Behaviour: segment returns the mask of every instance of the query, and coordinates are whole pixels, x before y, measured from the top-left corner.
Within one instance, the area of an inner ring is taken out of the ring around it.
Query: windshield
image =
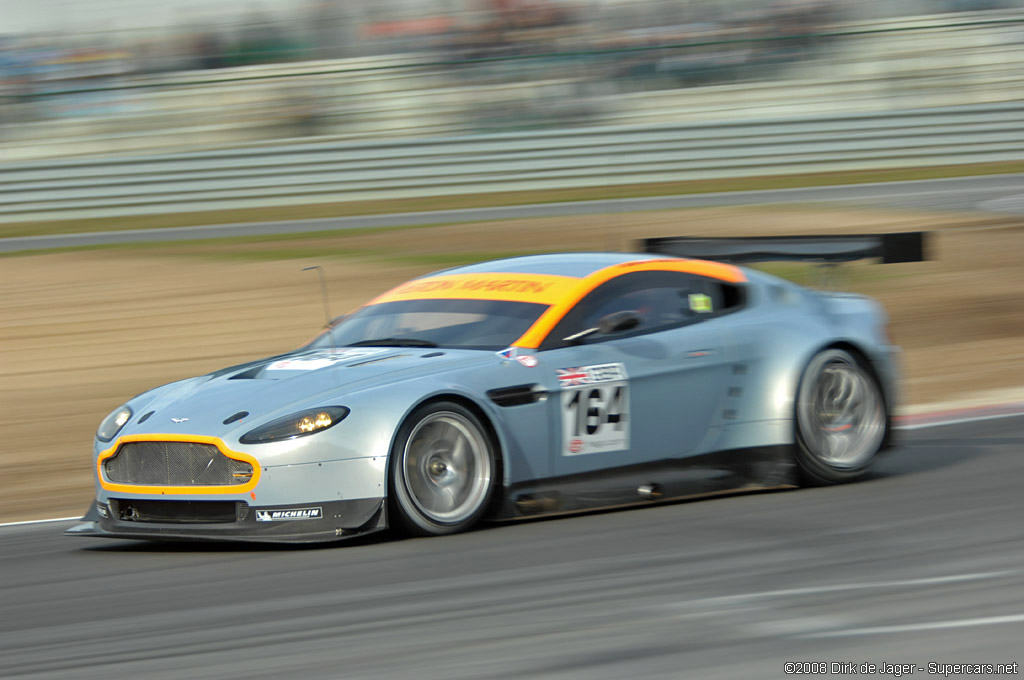
[[[382,303],[365,307],[323,333],[307,346],[311,349],[359,345],[366,346],[407,346],[497,350],[506,348],[526,332],[549,306],[541,304],[503,301],[451,299],[428,299]]]

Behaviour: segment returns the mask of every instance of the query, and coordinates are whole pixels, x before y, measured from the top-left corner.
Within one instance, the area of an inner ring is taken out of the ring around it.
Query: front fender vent
[[[487,396],[497,405],[505,407],[524,405],[542,401],[546,398],[547,392],[541,385],[533,383],[494,389],[488,391]]]

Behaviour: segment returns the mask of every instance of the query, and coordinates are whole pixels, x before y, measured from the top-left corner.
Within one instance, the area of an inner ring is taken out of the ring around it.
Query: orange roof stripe
[[[573,277],[554,275],[507,273],[452,274],[418,279],[403,284],[379,296],[367,304],[372,305],[389,302],[430,299],[465,299],[525,302],[553,305],[559,302],[577,286],[581,279]]]
[[[588,294],[602,284],[623,274],[650,271],[669,271],[695,274],[734,283],[743,282],[747,280],[742,270],[736,266],[712,261],[667,258],[658,259],[637,260],[613,265],[597,271],[582,279],[575,279],[576,286],[548,309],[513,345],[521,348],[534,349],[538,348],[547,336],[569,311]]]

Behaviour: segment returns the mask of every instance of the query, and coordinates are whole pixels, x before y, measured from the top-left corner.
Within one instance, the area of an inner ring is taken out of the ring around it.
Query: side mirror
[[[638,312],[633,310],[626,310],[608,314],[599,320],[597,326],[598,332],[602,334],[609,334],[629,330],[639,326],[643,319],[642,315]]]
[[[564,342],[575,344],[587,337],[597,334],[604,335],[629,330],[638,326],[644,318],[639,312],[632,310],[625,310],[611,313],[598,320],[597,325],[563,338]]]

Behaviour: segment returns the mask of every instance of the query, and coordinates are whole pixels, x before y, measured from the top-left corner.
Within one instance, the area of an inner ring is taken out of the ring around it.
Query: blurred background
[[[0,522],[80,516],[95,496],[89,445],[103,416],[144,389],[299,347],[325,323],[319,280],[304,268],[322,264],[333,316],[399,283],[444,267],[535,252],[635,249],[637,239],[659,236],[747,236],[927,230],[929,262],[849,267],[840,285],[884,304],[904,365],[902,416],[1024,401],[1024,0],[133,0],[0,0],[0,491]],[[1024,607],[1020,514],[1020,418],[904,433],[871,480],[846,487],[723,499],[504,527],[449,538],[357,545],[352,550],[292,551],[68,545],[57,525],[8,528],[0,537],[3,565],[0,677],[339,677],[754,678],[783,676],[784,661],[1003,662],[1018,660]],[[769,271],[812,285],[790,266]]]
[[[289,139],[347,141],[402,137],[451,136],[571,127],[759,119],[1014,101],[1024,92],[1024,1],[1012,0],[270,0],[230,3],[166,0],[157,6],[144,0],[2,0],[0,6],[0,151],[7,162],[76,156],[185,151]]]

